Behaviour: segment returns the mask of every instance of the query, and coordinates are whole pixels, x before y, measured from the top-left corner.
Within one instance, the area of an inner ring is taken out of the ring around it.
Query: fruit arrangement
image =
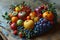
[[[14,36],[15,35],[19,35],[20,38],[32,38],[33,36],[37,36],[43,34],[43,33],[48,31],[53,28],[53,25],[56,24],[57,20],[57,14],[54,6],[53,5],[55,4],[46,4],[45,6],[45,4],[38,7],[39,8],[34,9],[34,11],[32,11],[32,10],[28,5],[27,6],[24,2],[20,4],[12,7],[9,9],[12,9],[12,12],[8,13],[6,11],[5,15],[2,15],[3,17],[4,18],[10,21],[8,22],[10,26],[10,27],[13,31]]]

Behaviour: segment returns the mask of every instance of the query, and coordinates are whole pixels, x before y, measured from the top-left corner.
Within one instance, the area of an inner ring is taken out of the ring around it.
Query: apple
[[[12,23],[10,26],[12,30],[16,30],[17,28],[15,23]]]
[[[34,25],[34,22],[31,20],[25,20],[24,23],[24,28],[27,29],[33,29]]]
[[[20,26],[21,26],[23,22],[20,18],[17,22],[17,25]]]
[[[35,17],[34,20],[34,22],[38,22],[39,21],[39,17]]]
[[[18,18],[22,19],[25,15],[26,17],[26,12],[22,12],[24,11],[18,13]]]
[[[20,39],[21,38],[23,37],[22,32],[19,32]]]
[[[16,30],[14,30],[13,33],[15,35],[17,35],[18,31]]]

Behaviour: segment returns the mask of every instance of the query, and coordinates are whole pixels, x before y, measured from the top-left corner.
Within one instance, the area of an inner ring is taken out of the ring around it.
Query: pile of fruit
[[[2,15],[3,17],[4,18],[10,21],[8,22],[10,25],[10,27],[13,31],[14,36],[15,35],[19,35],[21,39],[22,38],[32,38],[33,36],[37,36],[45,32],[46,32],[52,28],[55,23],[56,25],[57,20],[57,16],[55,8],[53,4],[49,4],[45,5],[45,4],[38,7],[39,8],[34,9],[34,11],[32,11],[32,10],[28,5],[24,4],[24,1],[22,4],[16,5],[9,9],[12,9],[12,12],[11,13],[7,13],[6,11],[5,15]]]

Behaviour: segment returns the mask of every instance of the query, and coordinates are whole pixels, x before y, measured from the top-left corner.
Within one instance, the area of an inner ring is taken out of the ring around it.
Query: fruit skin
[[[39,9],[43,10],[44,9],[44,5],[41,5],[41,8]]]
[[[47,11],[43,13],[43,18],[50,20],[50,21],[54,19],[54,16],[52,12],[51,11]]]
[[[39,11],[40,8],[41,7],[37,8],[34,10],[38,15],[39,13],[40,9]]]
[[[18,17],[12,17],[11,19],[12,23],[16,23],[18,19]]]
[[[33,29],[34,25],[34,22],[31,20],[25,20],[24,23],[24,28],[27,29]]]
[[[34,20],[34,22],[38,22],[39,21],[39,17],[35,17]]]
[[[22,26],[23,22],[21,19],[17,21],[17,25],[20,26]]]
[[[18,31],[16,30],[14,30],[13,33],[15,35],[17,35]]]
[[[15,23],[12,23],[10,26],[12,30],[16,30],[17,28]]]
[[[30,15],[32,17],[36,17],[38,15],[34,12],[31,12]]]
[[[34,30],[33,28],[34,34],[38,35],[39,33],[39,35],[45,32],[46,32],[52,28],[52,26],[51,22],[44,18],[40,18],[38,22],[34,24]]]
[[[16,12],[19,12],[20,10],[19,6],[18,8],[17,6],[15,9]]]
[[[42,18],[42,14],[41,13],[37,15],[39,16],[37,17]]]
[[[27,16],[27,20],[30,20],[32,18],[29,16]]]
[[[25,11],[27,14],[28,16],[31,11],[30,7],[28,6],[22,6],[22,11]]]
[[[29,15],[33,21],[34,17],[36,17],[37,15],[35,12],[31,12]]]
[[[18,18],[22,19],[25,18],[26,14],[26,12],[19,12],[18,14]]]
[[[19,32],[20,39],[21,38],[23,37],[22,32]]]

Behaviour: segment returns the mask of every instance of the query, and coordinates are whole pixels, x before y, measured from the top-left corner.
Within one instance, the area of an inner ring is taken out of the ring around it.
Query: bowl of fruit
[[[32,11],[32,9],[27,5],[23,2],[24,3],[22,3],[18,5],[16,5],[10,8],[12,11],[13,12],[8,13],[7,11],[3,16],[2,14],[3,18],[4,18],[10,22],[8,22],[10,27],[10,28],[13,32],[14,35],[17,35],[21,38],[32,38],[40,35],[47,32],[53,28],[53,27],[57,22],[57,14],[55,9],[54,4],[48,3],[50,4],[44,4],[36,8]]]

